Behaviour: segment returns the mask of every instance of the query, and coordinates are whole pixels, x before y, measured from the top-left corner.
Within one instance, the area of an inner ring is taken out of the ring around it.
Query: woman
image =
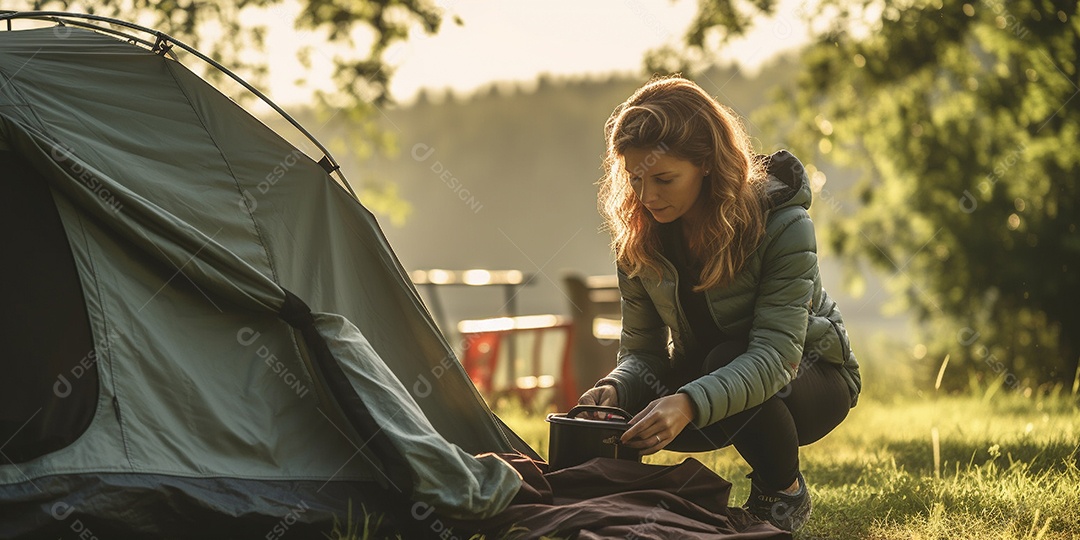
[[[812,195],[802,163],[784,150],[767,157],[755,155],[738,118],[692,82],[679,76],[651,80],[616,109],[607,123],[606,175],[601,181],[601,210],[612,235],[622,297],[622,333],[617,367],[580,398],[579,403],[618,406],[636,414],[621,441],[647,455],[663,449],[693,452],[733,445],[752,468],[751,495],[745,506],[754,514],[786,530],[798,529],[808,520],[811,504],[804,478],[799,471],[798,448],[822,438],[845,418],[861,390],[860,373],[837,307],[820,286],[813,225],[807,212]]]

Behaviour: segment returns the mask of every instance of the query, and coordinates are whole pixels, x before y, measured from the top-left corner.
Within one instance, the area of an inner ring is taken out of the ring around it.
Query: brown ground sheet
[[[718,539],[790,539],[791,535],[757,519],[740,508],[728,506],[731,484],[692,457],[677,465],[668,466],[645,464],[623,460],[596,458],[577,466],[546,473],[547,465],[517,454],[501,454],[502,458],[518,470],[525,482],[510,506],[500,514],[482,522],[457,523],[456,530],[480,530],[495,538],[512,526],[526,529],[519,538],[540,538],[544,536],[584,540],[616,538],[642,540]]]

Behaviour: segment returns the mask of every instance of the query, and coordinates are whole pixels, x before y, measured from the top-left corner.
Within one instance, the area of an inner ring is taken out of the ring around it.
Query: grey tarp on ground
[[[306,303],[339,368],[397,449],[404,454],[416,482],[414,496],[449,514],[487,516],[502,510],[521,483],[515,472],[494,457],[474,458],[473,453],[511,451],[511,446],[432,321],[372,216],[311,160],[177,62],[94,32],[66,28],[0,32],[0,149],[18,152],[48,179],[80,274],[97,353],[100,382],[98,407],[89,429],[70,446],[18,466],[0,461],[0,488],[55,475],[120,473],[256,480],[386,480],[376,457],[351,428],[325,387],[312,377],[310,353],[298,333],[278,317],[287,290]]]

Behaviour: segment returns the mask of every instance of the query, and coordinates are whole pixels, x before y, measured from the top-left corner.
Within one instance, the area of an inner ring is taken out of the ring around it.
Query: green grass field
[[[936,396],[934,392],[874,399],[866,396],[835,431],[801,451],[801,464],[813,496],[814,510],[810,523],[794,537],[798,539],[1009,539],[1080,539],[1080,408],[1076,396],[1061,390],[1034,397],[993,387],[964,395]],[[731,504],[740,505],[749,492],[748,469],[733,448],[698,454],[664,452],[646,458],[647,463],[674,464],[692,456],[734,484]],[[520,407],[504,406],[496,409],[505,422],[542,454],[546,454],[548,427],[541,414],[525,412]],[[331,534],[332,538],[387,538],[385,528],[373,526],[377,517],[354,517],[352,534]]]
[[[1059,390],[1035,398],[993,387],[963,396],[895,395],[888,399],[865,397],[840,426],[822,440],[802,449],[801,464],[815,504],[811,522],[795,536],[804,539],[1080,539],[1080,410],[1075,395]],[[732,504],[741,504],[749,492],[748,468],[732,447],[699,455],[663,452],[645,459],[650,463],[670,464],[693,456],[733,483]],[[539,452],[547,450],[547,426],[542,417],[508,407],[499,411],[504,420]]]
[[[1080,539],[1080,372],[1072,388],[1059,387],[1043,392],[1009,390],[1000,378],[986,386],[972,373],[965,393],[947,395],[934,389],[935,383],[917,375],[929,370],[901,360],[865,366],[863,396],[841,425],[822,440],[801,449],[801,465],[813,498],[814,509],[810,523],[795,535],[796,539],[952,540],[957,539]],[[732,447],[707,453],[685,454],[664,451],[646,458],[646,462],[672,465],[692,456],[733,483],[730,505],[741,505],[749,493],[748,467]],[[526,411],[512,403],[497,403],[493,410],[539,453],[546,456],[548,428],[542,413]],[[385,528],[372,527],[370,515],[367,528],[358,522],[353,535],[329,535],[333,538],[362,539],[385,538]]]

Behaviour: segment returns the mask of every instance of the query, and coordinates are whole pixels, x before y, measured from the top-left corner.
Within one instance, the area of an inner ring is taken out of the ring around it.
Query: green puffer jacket
[[[695,409],[694,425],[700,428],[764,402],[795,378],[801,361],[825,361],[840,366],[854,407],[861,389],[860,369],[851,348],[839,309],[822,288],[817,261],[814,227],[807,211],[811,202],[811,191],[804,167],[791,153],[782,150],[769,156],[767,192],[770,201],[764,238],[730,285],[705,291],[710,312],[725,336],[748,339],[749,349],[726,366],[690,382],[676,390],[690,396]],[[614,384],[621,407],[633,413],[672,389],[663,388],[662,378],[684,357],[687,346],[696,340],[678,302],[677,272],[671,262],[660,256],[665,271],[660,278],[648,270],[631,279],[620,267],[618,275],[622,299],[622,333],[617,367],[596,385]]]

